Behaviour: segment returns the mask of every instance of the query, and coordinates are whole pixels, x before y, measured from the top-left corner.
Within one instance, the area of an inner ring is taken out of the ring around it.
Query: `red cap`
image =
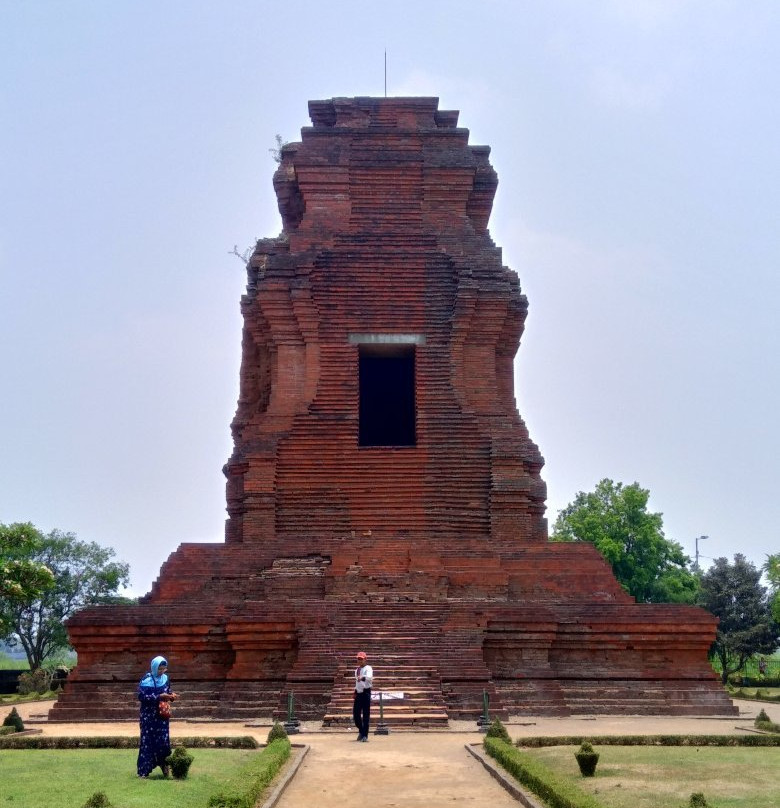
[[[356,654],[357,658],[362,659],[360,658],[364,659],[368,657],[367,656],[365,652],[361,651]]]

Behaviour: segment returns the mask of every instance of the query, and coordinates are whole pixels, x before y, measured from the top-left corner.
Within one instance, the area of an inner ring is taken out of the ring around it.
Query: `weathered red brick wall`
[[[723,713],[732,710],[706,661],[716,622],[699,608],[635,605],[592,545],[548,543],[544,515],[543,460],[518,413],[513,394],[513,364],[528,308],[516,275],[504,266],[486,227],[498,181],[486,147],[468,145],[468,131],[457,127],[457,112],[441,111],[433,98],[381,99],[360,98],[310,102],[312,126],[303,130],[301,142],[285,146],[274,183],[285,228],[279,237],[260,241],[248,267],[239,403],[232,427],[235,448],[226,466],[228,515],[225,544],[183,544],[165,563],[151,591],[137,607],[88,608],[68,623],[80,663],[52,717],[126,717],[133,714],[132,689],[152,656],[162,652],[172,657],[171,674],[188,697],[179,709],[192,716],[242,716],[280,707],[288,690],[299,694],[306,717],[322,717],[338,694],[357,642],[378,654],[378,664],[407,670],[422,641],[449,715],[478,715],[483,692],[489,692],[499,713],[631,712]],[[362,345],[402,343],[414,351],[415,442],[408,446],[359,446],[359,356]]]
[[[230,517],[228,541],[258,542],[309,537],[320,547],[329,540],[365,534],[426,542],[439,537],[456,545],[476,541],[497,550],[502,542],[538,542],[545,538],[542,459],[519,418],[513,396],[512,365],[527,308],[515,275],[504,267],[486,228],[497,178],[488,161],[488,148],[468,146],[468,131],[456,127],[457,114],[438,111],[435,99],[360,99],[311,103],[313,126],[303,130],[301,143],[285,147],[275,182],[286,227],[282,238],[261,242],[251,262],[249,292],[242,302],[245,330],[240,403],[234,423],[235,451],[227,467]],[[358,341],[366,335],[416,339],[416,447],[358,447]]]

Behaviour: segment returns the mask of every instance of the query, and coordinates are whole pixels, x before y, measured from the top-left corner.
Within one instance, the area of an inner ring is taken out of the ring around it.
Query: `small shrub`
[[[105,793],[100,791],[95,793],[84,803],[83,808],[113,808],[112,804]]]
[[[500,720],[497,717],[491,724],[486,733],[486,737],[499,739],[511,745],[512,741],[506,728]]]
[[[177,746],[166,760],[166,764],[170,767],[172,775],[176,779],[185,779],[194,758],[184,746]]]
[[[8,726],[2,725],[4,726],[0,726],[0,736],[9,735],[16,732],[15,726]]]
[[[708,803],[703,793],[699,792],[691,794],[688,804],[684,808],[710,808],[710,804]]]
[[[284,727],[280,722],[276,721],[269,732],[267,738],[267,745],[273,743],[273,741],[281,739],[288,739],[288,735]]]
[[[39,668],[33,671],[23,673],[19,675],[17,691],[21,695],[37,695],[49,692],[51,684],[51,673],[43,668]]]
[[[21,732],[25,729],[23,721],[15,707],[14,707],[6,717],[3,722],[3,726],[13,726],[15,732]]]
[[[756,717],[754,722],[757,727],[760,722],[769,722],[770,718],[763,708],[762,708]]]
[[[579,749],[575,754],[576,759],[581,773],[583,777],[591,777],[595,776],[595,772],[599,757],[599,753],[595,752],[590,741],[584,740]]]

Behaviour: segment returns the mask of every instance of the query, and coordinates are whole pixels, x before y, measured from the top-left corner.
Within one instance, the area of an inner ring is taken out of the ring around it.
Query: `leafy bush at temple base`
[[[290,756],[291,746],[288,739],[278,739],[268,745],[251,760],[228,785],[209,799],[208,808],[253,808],[259,797],[273,779]]]
[[[19,675],[17,692],[21,695],[38,695],[49,692],[51,688],[52,677],[50,672],[42,668],[36,670],[28,673],[23,673]]]

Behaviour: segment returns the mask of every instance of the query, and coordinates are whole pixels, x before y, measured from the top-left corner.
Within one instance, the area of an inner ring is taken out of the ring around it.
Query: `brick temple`
[[[541,457],[514,402],[513,365],[528,308],[516,274],[505,266],[487,228],[498,180],[486,146],[471,145],[455,111],[439,110],[437,98],[339,98],[309,103],[312,126],[302,129],[301,142],[284,145],[273,181],[284,226],[280,237],[259,241],[247,269],[239,401],[232,427],[234,450],[226,465],[228,516],[224,544],[183,543],[164,564],[156,583],[137,606],[94,607],[79,612],[67,625],[79,662],[51,715],[52,721],[136,716],[135,686],[153,654],[166,654],[179,693],[178,717],[247,718],[284,713],[290,691],[298,718],[350,723],[353,653],[365,649],[375,669],[375,687],[404,694],[385,708],[386,722],[427,727],[481,714],[485,691],[494,715],[610,713],[729,714],[735,712],[706,661],[717,621],[698,607],[635,604],[591,544],[548,542]]]

